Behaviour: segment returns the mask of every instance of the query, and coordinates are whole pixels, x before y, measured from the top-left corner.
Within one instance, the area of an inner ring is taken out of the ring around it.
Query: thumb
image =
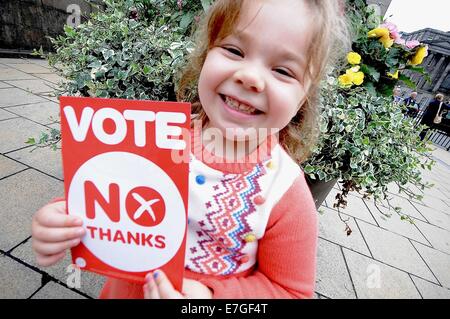
[[[181,293],[176,290],[175,289],[170,281],[162,270],[158,270],[154,272],[154,275],[155,281],[159,289],[159,292],[161,299],[183,299],[184,297]]]

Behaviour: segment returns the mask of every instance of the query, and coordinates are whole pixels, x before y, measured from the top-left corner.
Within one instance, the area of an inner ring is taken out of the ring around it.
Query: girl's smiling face
[[[235,32],[218,42],[208,53],[200,75],[198,88],[201,104],[209,120],[209,126],[217,128],[226,136],[227,129],[235,130],[239,128],[270,129],[272,133],[283,129],[297,113],[305,98],[306,92],[305,75],[307,55],[313,31],[312,13],[304,0],[253,0],[245,2]]]

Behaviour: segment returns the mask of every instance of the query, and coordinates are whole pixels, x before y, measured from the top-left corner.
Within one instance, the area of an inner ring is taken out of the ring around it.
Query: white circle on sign
[[[80,266],[78,267],[82,268],[86,267],[87,264],[85,259],[80,257],[79,257],[77,258],[76,258],[75,262],[77,266]]]
[[[174,257],[181,245],[184,237],[186,226],[185,208],[182,197],[172,179],[157,165],[145,158],[135,154],[123,152],[110,152],[95,156],[83,164],[74,175],[69,187],[67,202],[69,214],[81,217],[88,232],[81,241],[92,253],[104,263],[123,271],[136,272],[142,272],[161,267]],[[126,198],[129,192],[137,187],[147,187],[158,191],[165,203],[165,215],[163,220],[157,225],[150,227],[137,224],[128,215],[126,209]],[[87,218],[84,185],[86,181],[92,182],[106,201],[110,202],[109,186],[113,183],[119,185],[120,213],[120,222],[113,222],[97,201],[95,205],[95,219]],[[118,230],[122,233],[122,240],[113,240],[118,238]],[[165,247],[159,249],[161,240]],[[155,236],[160,236],[159,241],[155,241]],[[136,245],[136,238],[141,243]]]

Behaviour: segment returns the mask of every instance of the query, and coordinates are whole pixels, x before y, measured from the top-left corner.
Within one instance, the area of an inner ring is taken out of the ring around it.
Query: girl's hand
[[[82,219],[78,217],[72,216],[66,214],[66,201],[62,201],[49,204],[40,209],[33,217],[32,226],[32,247],[35,253],[37,263],[41,266],[50,266],[55,264],[65,256],[66,250],[79,244],[83,235],[85,234],[85,230],[81,227],[83,223]]]
[[[181,299],[185,298],[192,299],[212,299],[212,294],[209,288],[197,281],[189,279],[183,279],[183,294],[176,290],[175,290],[171,283],[163,271],[157,270],[156,272],[150,273],[146,276],[146,282],[143,287],[145,299]]]

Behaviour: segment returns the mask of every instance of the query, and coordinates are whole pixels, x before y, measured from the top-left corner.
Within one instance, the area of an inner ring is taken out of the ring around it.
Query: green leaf
[[[190,12],[183,16],[180,22],[180,28],[185,29],[190,25],[194,18],[194,14]]]
[[[364,137],[364,139],[362,141],[363,145],[370,145],[370,139],[368,137]]]
[[[28,140],[24,143],[32,145],[36,144],[35,138],[28,138]]]
[[[117,79],[120,80],[125,80],[128,76],[128,71],[121,70],[118,72]]]
[[[150,67],[146,65],[145,67],[144,65],[143,72],[143,73],[147,75],[148,74],[150,73],[151,69]]]
[[[310,166],[312,165],[308,165],[303,169],[304,171],[304,173],[308,174],[312,174],[314,170],[314,167]]]
[[[102,54],[105,60],[109,60],[115,53],[113,50],[109,49],[103,49],[102,52]]]
[[[368,81],[364,83],[364,88],[366,88],[366,89],[370,94],[375,95],[377,94],[376,89],[373,82]]]
[[[413,89],[417,88],[416,87],[416,85],[410,78],[403,74],[399,74],[399,80],[401,80],[403,82],[409,87]]]
[[[201,4],[204,11],[207,11],[211,3],[211,0],[201,0]]]
[[[361,71],[366,74],[370,76],[375,82],[378,82],[380,78],[380,74],[374,67],[364,64],[362,64],[361,67]]]
[[[64,25],[64,30],[65,34],[69,37],[74,37],[76,35],[76,31],[70,26],[68,25]]]
[[[408,64],[408,65],[405,66],[405,70],[406,69],[422,74],[425,74],[426,72],[424,68],[423,67],[413,66]]]

